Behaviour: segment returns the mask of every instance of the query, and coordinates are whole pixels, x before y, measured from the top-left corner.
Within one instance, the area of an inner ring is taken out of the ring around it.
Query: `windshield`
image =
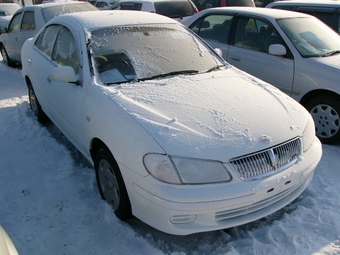
[[[339,35],[322,22],[314,18],[310,18],[294,18],[278,19],[277,22],[284,32],[294,45],[297,50],[298,50],[302,57],[323,57],[332,55],[340,53],[340,39]]]
[[[192,34],[183,27],[178,24],[174,24],[160,25],[155,24],[145,26],[131,27],[105,28],[93,31],[91,38],[92,53],[96,69],[102,82],[106,84],[117,83],[135,80],[142,80],[153,79],[178,74],[191,74],[209,71],[217,67],[226,64],[214,52]]]

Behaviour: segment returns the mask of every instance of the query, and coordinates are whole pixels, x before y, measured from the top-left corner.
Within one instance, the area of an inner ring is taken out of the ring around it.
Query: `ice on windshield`
[[[206,71],[218,65],[224,64],[210,49],[184,28],[176,24],[170,24],[166,27],[159,25],[132,27],[106,28],[92,31],[91,42],[92,52],[95,68],[98,72],[100,78],[104,84],[123,82],[123,78],[127,81],[145,79],[156,76],[170,73],[187,71],[200,72]]]

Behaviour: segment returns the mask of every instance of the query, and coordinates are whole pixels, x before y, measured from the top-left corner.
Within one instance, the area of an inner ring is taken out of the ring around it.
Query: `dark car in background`
[[[197,6],[198,10],[201,10],[209,8],[218,7],[223,7],[240,6],[251,7],[255,7],[255,3],[254,0],[193,0],[194,4]]]
[[[115,10],[127,10],[142,11],[160,14],[161,15],[176,19],[181,20],[198,12],[198,10],[194,3],[190,0],[121,0],[110,9]]]

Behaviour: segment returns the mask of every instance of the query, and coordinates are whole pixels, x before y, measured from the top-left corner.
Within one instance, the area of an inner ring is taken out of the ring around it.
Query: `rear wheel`
[[[14,64],[11,59],[10,59],[4,46],[2,44],[1,49],[1,54],[4,62],[9,66],[14,66]]]
[[[29,85],[28,90],[29,101],[30,107],[37,119],[40,123],[45,123],[49,122],[49,119],[42,109],[40,104],[31,85]]]
[[[340,142],[340,100],[336,98],[329,96],[319,96],[309,101],[306,105],[307,110],[310,112],[314,120],[316,129],[316,134],[322,143],[329,144],[334,144]]]
[[[95,164],[96,176],[98,186],[102,199],[106,200],[110,204],[114,211],[116,215],[119,219],[124,220],[128,219],[132,217],[130,200],[129,199],[125,185],[117,163],[107,148],[103,147],[98,150],[95,160]]]

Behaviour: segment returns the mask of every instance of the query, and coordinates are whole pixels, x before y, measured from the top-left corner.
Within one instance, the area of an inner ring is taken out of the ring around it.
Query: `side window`
[[[142,3],[122,3],[120,7],[122,7],[119,9],[124,10],[134,10],[141,11],[142,7]]]
[[[11,23],[10,23],[8,28],[8,32],[17,32],[19,31],[20,23],[22,15],[22,11],[21,13],[16,14],[12,19]]]
[[[336,29],[336,32],[340,33],[340,14],[339,13],[335,14],[337,15],[336,22],[337,22],[336,27],[337,31]]]
[[[35,29],[35,25],[34,12],[32,11],[25,11],[23,17],[21,26],[21,30],[28,31],[33,30]]]
[[[227,43],[227,41],[231,25],[233,18],[233,16],[229,15],[209,15],[211,16],[206,16],[206,17],[193,24],[190,28],[204,39],[206,39],[222,43]]]
[[[236,46],[253,50],[265,52],[268,52],[269,46],[272,44],[282,44],[283,42],[281,38],[274,28],[273,28],[271,24],[266,21],[261,20],[257,19],[243,17],[238,19],[234,36],[234,40],[233,44]]]
[[[35,43],[35,46],[40,50],[45,53],[46,53],[51,59],[52,55],[54,44],[60,28],[59,26],[52,25],[50,26],[49,26],[40,34]]]
[[[61,28],[60,31],[59,35],[56,41],[55,49],[53,55],[53,60],[54,60],[61,66],[71,66],[75,71],[77,74],[79,71],[79,57],[76,44],[74,38],[72,34],[69,30],[65,28]]]

